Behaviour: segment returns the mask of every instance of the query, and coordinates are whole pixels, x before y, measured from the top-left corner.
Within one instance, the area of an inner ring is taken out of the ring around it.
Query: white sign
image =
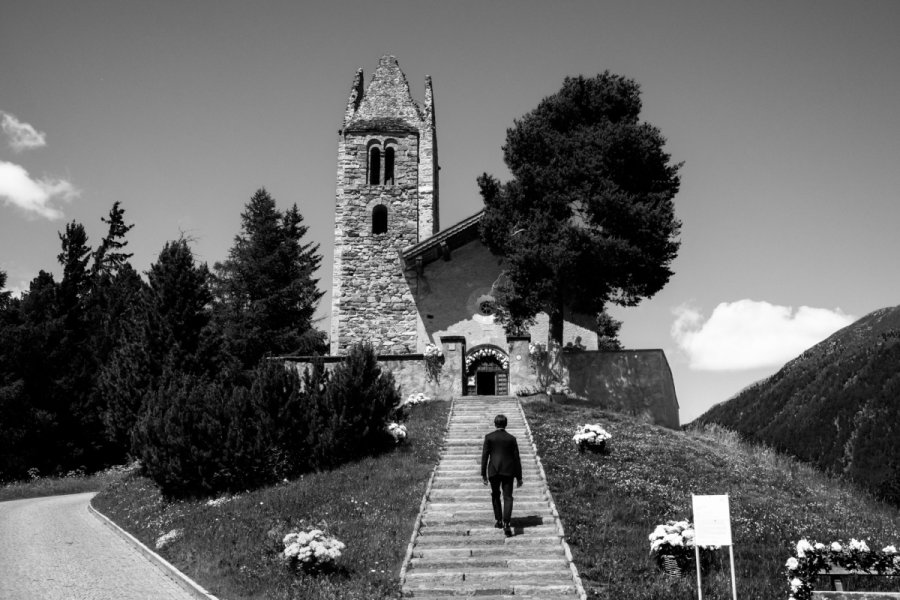
[[[730,520],[729,497],[725,495],[710,495],[700,496],[692,495],[695,536],[695,545],[700,546],[732,546],[732,538]]]

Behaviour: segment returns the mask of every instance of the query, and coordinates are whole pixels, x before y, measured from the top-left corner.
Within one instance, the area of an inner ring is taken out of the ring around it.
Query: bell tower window
[[[387,232],[388,220],[388,211],[386,205],[377,205],[373,208],[372,215],[372,234],[383,234]]]
[[[394,174],[395,156],[395,150],[392,146],[385,149],[384,164],[384,185],[393,185],[395,182]]]
[[[381,158],[381,151],[378,147],[374,147],[370,150],[369,159],[369,185],[378,185],[380,182]]]

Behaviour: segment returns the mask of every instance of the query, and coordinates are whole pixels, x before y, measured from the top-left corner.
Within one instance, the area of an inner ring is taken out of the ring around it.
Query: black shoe
[[[504,533],[506,537],[512,537],[513,533],[511,527],[509,523],[505,523],[503,529]]]
[[[503,525],[501,521],[496,519],[494,527],[498,529],[502,529],[503,527]]]

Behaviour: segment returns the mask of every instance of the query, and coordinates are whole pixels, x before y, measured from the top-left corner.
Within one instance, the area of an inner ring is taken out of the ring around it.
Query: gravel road
[[[0,599],[12,600],[193,600],[191,596],[137,551],[100,522],[87,508],[93,493],[79,494],[0,502]]]

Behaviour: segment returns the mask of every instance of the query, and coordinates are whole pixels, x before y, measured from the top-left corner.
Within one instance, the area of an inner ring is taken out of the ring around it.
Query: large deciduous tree
[[[324,349],[324,335],[313,327],[313,316],[317,302],[321,297],[314,274],[321,261],[318,244],[302,243],[309,227],[303,225],[303,218],[295,205],[283,213],[277,209],[274,200],[264,188],[254,194],[242,214],[242,231],[235,239],[227,260],[215,265],[216,281],[216,319],[230,351],[239,359],[245,368],[251,368],[267,353],[277,354],[308,353]]]
[[[559,91],[541,101],[536,109],[514,122],[502,151],[513,178],[504,184],[486,173],[477,180],[486,206],[482,224],[482,238],[492,251],[505,258],[505,275],[499,289],[500,318],[509,329],[521,328],[542,311],[550,315],[550,339],[560,345],[565,314],[570,311],[586,314],[602,314],[609,303],[630,307],[657,293],[672,276],[671,264],[677,254],[680,223],[674,214],[673,199],[680,187],[679,167],[663,148],[665,141],[658,128],[640,120],[641,102],[639,85],[630,79],[607,72],[592,78],[568,77]]]

